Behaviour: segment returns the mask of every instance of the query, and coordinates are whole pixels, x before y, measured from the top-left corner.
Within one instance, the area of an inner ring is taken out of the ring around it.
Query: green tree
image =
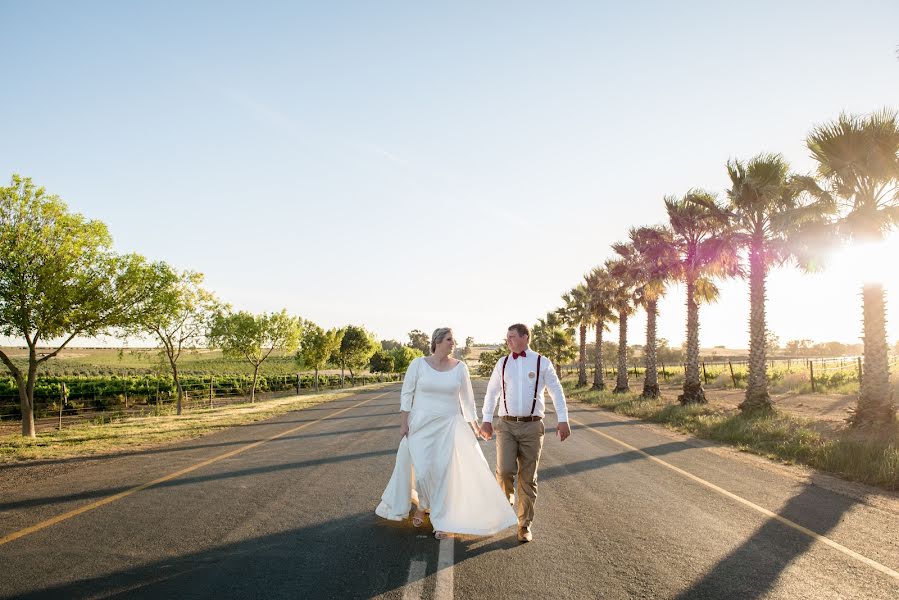
[[[395,372],[394,359],[392,353],[382,349],[376,351],[372,356],[369,362],[369,371],[372,373],[390,373]]]
[[[340,345],[333,356],[335,362],[341,367],[341,379],[342,385],[344,380],[344,370],[349,369],[353,383],[355,383],[355,372],[368,364],[371,357],[378,349],[379,345],[375,338],[361,326],[347,325],[343,330],[343,334]]]
[[[275,351],[293,353],[297,348],[302,337],[302,319],[288,315],[285,309],[280,312],[265,313],[257,315],[244,311],[236,312],[220,312],[214,317],[209,335],[210,345],[221,348],[225,355],[243,358],[253,366],[253,376],[250,397],[251,403],[255,402],[255,395],[260,365]]]
[[[303,364],[314,369],[314,390],[319,391],[319,371],[325,367],[332,354],[339,348],[342,337],[342,330],[335,329],[325,330],[316,324],[307,321],[304,325],[304,330],[297,357]]]
[[[627,352],[628,318],[635,313],[638,306],[637,301],[640,289],[640,269],[639,258],[632,243],[617,243],[612,245],[613,250],[618,254],[620,258],[606,261],[606,268],[617,283],[613,293],[612,304],[618,318],[619,332],[616,385],[612,393],[629,393]]]
[[[149,332],[154,335],[160,343],[162,353],[173,378],[177,395],[177,414],[182,414],[182,405],[185,394],[181,384],[178,363],[184,351],[204,345],[214,316],[220,308],[213,294],[202,288],[203,274],[191,271],[179,272],[165,263],[159,263],[156,267],[158,280],[162,283],[147,300],[143,320],[131,329],[135,333]]]
[[[508,354],[507,348],[502,345],[491,351],[485,351],[480,354],[478,359],[477,374],[482,377],[490,377],[498,361]]]
[[[6,353],[0,351],[0,358],[10,372],[18,388],[22,418],[22,435],[34,438],[34,390],[39,368],[62,351],[76,336],[90,337],[111,333],[133,325],[142,318],[146,299],[161,282],[157,279],[158,270],[137,254],[117,255],[112,250],[112,240],[104,223],[71,212],[58,196],[47,194],[44,188],[35,186],[30,178],[13,175],[10,186],[0,188],[0,335],[24,340],[28,350],[28,362],[24,369],[13,363]],[[61,340],[52,350],[39,356],[37,347],[53,340]]]
[[[780,154],[759,154],[745,163],[739,160],[728,160],[727,169],[732,186],[727,190],[728,203],[725,208],[701,196],[695,199],[711,211],[719,211],[728,222],[734,244],[747,254],[750,291],[750,327],[749,370],[746,393],[740,408],[744,413],[769,412],[774,408],[768,390],[766,335],[766,278],[771,267],[783,265],[796,255],[791,243],[800,233],[801,226],[806,223],[823,221],[825,216],[833,211],[834,203],[824,200],[803,203],[802,186],[797,185],[790,173],[789,165]]]
[[[405,346],[401,346],[391,350],[391,355],[393,359],[394,372],[403,373],[407,370],[412,361],[416,358],[424,356],[421,351]]]
[[[614,312],[613,302],[616,289],[615,281],[605,267],[596,267],[586,276],[586,283],[590,296],[590,309],[593,316],[593,322],[595,333],[595,341],[593,345],[594,359],[594,378],[592,389],[597,390],[606,389],[603,378],[604,370],[604,358],[602,350],[604,345],[603,333],[609,330],[609,324],[617,322],[617,317]]]
[[[899,223],[899,120],[895,111],[883,110],[867,116],[843,114],[835,121],[816,126],[807,138],[806,144],[818,164],[816,174],[823,184],[820,188],[812,188],[812,192],[826,200],[835,201],[841,211],[836,232],[852,243],[879,241]],[[863,314],[864,367],[857,404],[851,422],[856,426],[889,424],[896,422],[896,406],[891,396],[886,329],[886,309],[882,282],[864,282],[862,291]]]
[[[593,315],[590,302],[590,293],[585,283],[580,283],[561,297],[565,304],[561,311],[564,321],[569,325],[576,328],[579,332],[578,387],[583,387],[587,386],[586,365],[586,342],[587,328],[593,323]]]
[[[408,332],[409,342],[407,345],[411,348],[419,350],[424,356],[430,354],[430,336],[422,331],[416,329]]]
[[[719,291],[713,281],[714,277],[735,275],[740,272],[737,254],[727,228],[727,220],[722,216],[723,210],[720,206],[713,211],[709,207],[716,204],[715,196],[700,190],[692,190],[681,198],[665,197],[665,204],[672,235],[670,251],[676,255],[675,278],[686,285],[687,322],[686,331],[686,369],[683,392],[677,399],[683,404],[707,403],[699,374],[699,303],[716,301]]]
[[[564,326],[565,321],[559,311],[548,312],[545,319],[538,319],[538,323],[531,329],[530,344],[533,349],[549,358],[555,366],[560,378],[563,377],[563,368],[564,364],[571,361],[577,354],[577,345],[574,338],[574,329]]]

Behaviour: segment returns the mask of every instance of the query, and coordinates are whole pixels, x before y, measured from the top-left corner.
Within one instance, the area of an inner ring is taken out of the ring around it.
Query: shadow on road
[[[269,465],[244,469],[232,470],[189,477],[180,477],[157,484],[153,488],[171,488],[197,484],[212,481],[259,475],[267,473],[297,470],[329,464],[334,464],[383,456],[392,456],[396,454],[396,448],[346,455],[329,456],[311,460]],[[62,503],[80,500],[90,500],[110,496],[135,487],[135,485],[86,491],[73,494],[19,500],[0,503],[0,511],[35,507],[49,504]]]
[[[702,598],[732,598],[751,599],[765,597],[771,590],[785,569],[799,557],[806,553],[815,542],[812,538],[774,519],[769,519],[748,539],[719,562],[687,590],[678,596],[679,600]],[[839,523],[842,517],[856,504],[855,500],[809,485],[790,500],[778,514],[793,522],[824,536]]]
[[[369,511],[309,526],[226,544],[198,552],[163,558],[127,569],[35,590],[16,590],[13,595],[2,596],[30,599],[47,598],[85,598],[121,596],[132,598],[213,598],[220,600],[235,598],[277,598],[330,599],[369,598],[403,587],[406,582],[410,561],[428,555],[426,577],[435,573],[437,544],[431,535],[417,536],[408,524],[383,521]]]

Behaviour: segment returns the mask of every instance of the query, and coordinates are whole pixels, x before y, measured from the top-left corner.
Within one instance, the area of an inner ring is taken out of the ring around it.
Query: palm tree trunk
[[[692,277],[687,280],[687,326],[686,371],[682,394],[677,397],[680,404],[707,403],[699,376],[699,334],[698,305],[695,299],[695,281]]]
[[[579,330],[579,351],[578,374],[578,387],[585,387],[587,384],[586,369],[586,342],[587,324],[581,324]]]
[[[618,362],[616,386],[612,393],[625,393],[630,391],[628,384],[627,357],[627,314],[624,310],[619,313],[619,333]]]
[[[603,321],[596,322],[594,361],[594,367],[595,369],[592,390],[605,390],[603,378],[603,359],[602,355],[603,335]]]
[[[658,398],[660,394],[657,375],[657,344],[656,340],[657,318],[658,309],[656,300],[647,302],[646,309],[647,316],[646,331],[645,362],[645,373],[643,390],[642,395],[645,398]]]
[[[878,283],[866,283],[863,288],[863,330],[864,358],[859,397],[855,411],[850,420],[853,426],[876,426],[894,423],[896,419],[896,407],[891,396],[889,377],[888,352],[885,329],[886,314],[883,287]]]
[[[756,235],[749,252],[750,274],[750,316],[749,325],[750,333],[749,370],[747,388],[744,401],[738,406],[744,414],[759,412],[770,412],[773,408],[768,389],[766,354],[766,317],[765,313],[766,293],[766,268],[763,252],[763,243]]]

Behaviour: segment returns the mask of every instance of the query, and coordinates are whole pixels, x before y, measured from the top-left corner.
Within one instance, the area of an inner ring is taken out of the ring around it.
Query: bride
[[[413,501],[418,505],[411,522],[416,527],[421,527],[427,512],[439,540],[451,533],[489,535],[517,524],[517,517],[496,481],[478,444],[475,404],[469,371],[464,363],[451,357],[455,344],[450,328],[439,328],[433,332],[430,356],[417,358],[408,366],[401,393],[401,439],[392,476],[375,511],[381,517],[396,521],[407,519]]]

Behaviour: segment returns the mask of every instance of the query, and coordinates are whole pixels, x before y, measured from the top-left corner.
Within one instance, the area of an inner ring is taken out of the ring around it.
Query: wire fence
[[[817,392],[821,388],[834,387],[849,383],[860,383],[863,376],[864,361],[862,356],[842,356],[840,357],[797,357],[770,359],[765,362],[770,380],[782,379],[788,374],[798,381],[804,381],[810,384],[812,392]],[[699,363],[700,375],[705,385],[724,379],[724,384],[728,383],[734,387],[743,387],[748,377],[749,364],[748,359],[704,360]],[[686,363],[667,364],[660,361],[657,368],[659,380],[665,381],[684,378],[686,371]],[[628,376],[638,377],[645,374],[645,368],[640,365],[641,359],[632,359],[628,368]],[[604,378],[617,379],[618,367],[604,368]],[[563,375],[577,374],[577,364],[567,364],[562,367]],[[888,363],[891,369],[899,363],[899,357],[893,356]],[[595,373],[595,369],[588,367],[590,378]]]

